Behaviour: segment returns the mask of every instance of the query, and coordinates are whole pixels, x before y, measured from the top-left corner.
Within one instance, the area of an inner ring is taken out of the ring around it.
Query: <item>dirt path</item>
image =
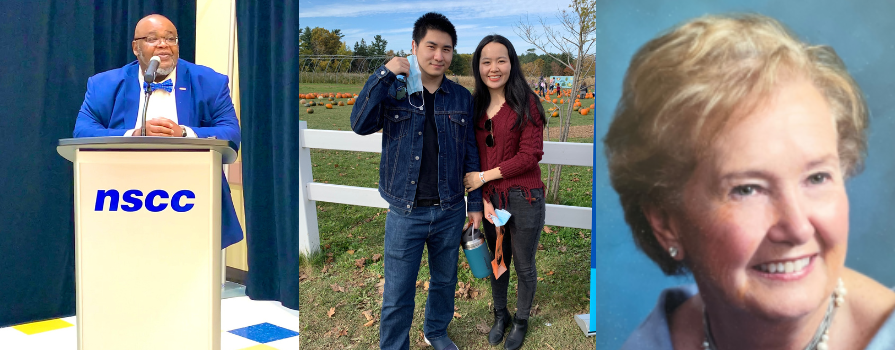
[[[572,126],[569,135],[570,138],[584,138],[593,137],[593,125],[583,125],[581,126]],[[555,141],[559,139],[560,129],[557,125],[557,127],[550,127],[549,129],[551,141]],[[545,130],[544,136],[546,142],[547,131]]]

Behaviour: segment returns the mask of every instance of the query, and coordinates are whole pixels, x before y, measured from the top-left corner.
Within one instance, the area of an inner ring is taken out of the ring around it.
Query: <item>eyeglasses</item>
[[[144,40],[148,44],[154,46],[158,45],[161,41],[161,39],[157,37],[149,36],[144,37],[136,38],[135,37],[134,41],[140,40]],[[179,39],[178,37],[168,37],[163,39],[167,45],[174,46],[178,45]]]
[[[495,143],[493,134],[492,119],[487,119],[484,124],[485,130],[489,132],[489,134],[486,138],[486,145],[489,147],[494,147]]]

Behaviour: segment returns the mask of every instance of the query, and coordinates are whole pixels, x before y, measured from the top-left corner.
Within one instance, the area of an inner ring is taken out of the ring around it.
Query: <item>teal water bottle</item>
[[[461,240],[461,245],[471,270],[475,278],[485,278],[492,274],[491,264],[490,263],[492,259],[481,231],[470,225],[464,231]]]

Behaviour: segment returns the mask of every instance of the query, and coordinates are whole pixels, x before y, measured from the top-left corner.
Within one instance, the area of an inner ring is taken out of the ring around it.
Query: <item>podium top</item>
[[[222,156],[222,164],[229,164],[235,162],[237,157],[236,146],[233,142],[226,140],[203,138],[180,138],[149,136],[134,137],[118,136],[111,136],[107,137],[92,137],[60,139],[57,148],[57,153],[73,163],[76,150],[151,150],[166,151],[189,150],[209,150],[219,152]]]

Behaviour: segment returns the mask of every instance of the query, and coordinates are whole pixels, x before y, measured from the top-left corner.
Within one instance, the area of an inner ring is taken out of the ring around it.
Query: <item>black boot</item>
[[[511,316],[506,308],[502,308],[494,311],[494,323],[490,331],[488,336],[488,340],[491,345],[498,345],[503,339],[506,328],[510,326],[511,322]]]
[[[508,334],[507,337],[504,348],[507,350],[514,350],[519,349],[522,345],[527,332],[528,326],[528,319],[517,319],[514,314],[513,323],[513,327]]]

